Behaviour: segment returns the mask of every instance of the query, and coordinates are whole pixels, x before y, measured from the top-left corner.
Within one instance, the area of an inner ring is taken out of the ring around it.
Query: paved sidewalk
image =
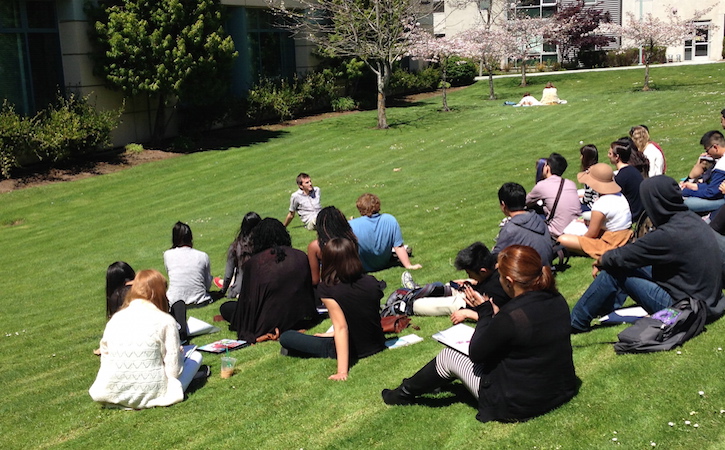
[[[556,75],[563,75],[579,73],[622,70],[643,70],[645,66],[643,65],[639,65],[637,66],[632,66],[614,67],[590,69],[583,69],[567,70],[547,72],[526,72],[527,77],[549,76]],[[650,70],[662,67],[669,67],[691,65],[714,64],[725,62],[725,61],[696,61],[678,62],[662,64],[654,64],[650,65]],[[521,77],[520,71],[519,73],[500,75],[494,75],[494,79],[504,78]],[[479,76],[475,77],[475,81],[488,80],[488,76]]]

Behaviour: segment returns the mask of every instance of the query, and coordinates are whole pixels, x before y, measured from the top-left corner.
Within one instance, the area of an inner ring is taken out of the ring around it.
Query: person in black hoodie
[[[702,301],[707,308],[709,320],[719,317],[725,307],[721,289],[721,254],[713,236],[713,232],[703,220],[685,206],[678,186],[674,179],[661,175],[643,181],[640,187],[640,194],[645,210],[656,228],[634,242],[605,253],[597,261],[600,272],[572,310],[572,332],[589,331],[591,319],[620,307],[628,295],[650,314],[684,299],[693,298]]]
[[[577,392],[579,382],[576,376],[572,356],[572,349],[568,329],[569,313],[566,301],[557,291],[551,268],[542,265],[540,256],[532,247],[513,245],[503,250],[498,257],[501,286],[512,299],[499,308],[493,301],[475,294],[468,288],[469,300],[477,305],[479,320],[470,342],[468,356],[451,348],[444,348],[438,356],[395,389],[382,391],[383,402],[390,405],[407,405],[415,402],[416,396],[429,392],[458,378],[478,401],[478,413],[476,418],[481,421],[522,421],[545,413],[569,401]]]

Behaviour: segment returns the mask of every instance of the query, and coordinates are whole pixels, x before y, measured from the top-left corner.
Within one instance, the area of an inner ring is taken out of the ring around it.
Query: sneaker
[[[213,279],[213,283],[215,284],[217,288],[222,289],[223,287],[223,279],[222,279],[219,277],[214,277]]]
[[[416,284],[413,278],[411,273],[408,271],[404,271],[401,276],[401,280],[402,286],[406,288],[411,290],[416,289],[420,287],[418,284]]]

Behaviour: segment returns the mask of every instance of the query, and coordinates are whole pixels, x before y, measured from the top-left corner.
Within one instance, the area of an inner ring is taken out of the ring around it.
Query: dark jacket
[[[561,405],[569,400],[576,394],[578,384],[573,363],[570,339],[570,318],[568,305],[561,295],[543,291],[531,291],[514,298],[500,308],[500,312],[493,317],[490,303],[486,302],[486,307],[479,309],[479,320],[469,347],[470,358],[477,365],[473,370],[481,375],[479,391],[479,410],[476,418],[482,422],[493,421],[519,421],[540,415]]]
[[[299,250],[283,246],[274,250],[285,252],[285,258],[281,261],[277,261],[278,255],[267,249],[253,256],[242,266],[243,283],[234,315],[230,323],[230,329],[237,332],[238,338],[254,343],[256,338],[268,333],[274,333],[277,328],[280,333],[290,329],[307,328],[303,323],[317,316],[311,280],[310,268],[306,254]]]
[[[713,236],[713,232],[703,220],[685,206],[677,183],[672,178],[662,175],[645,180],[640,186],[640,195],[646,211],[656,228],[633,243],[607,252],[602,256],[601,265],[602,269],[631,269],[652,266],[652,277],[657,284],[670,294],[674,301],[691,298],[703,301],[707,307],[709,316],[720,316],[725,308],[721,290],[722,285],[721,276],[722,258],[720,250]]]
[[[498,253],[510,245],[522,245],[532,247],[538,252],[542,259],[543,265],[551,265],[554,256],[553,249],[553,242],[545,222],[540,216],[531,211],[526,213],[513,216],[501,229],[497,238],[496,245],[491,253]]]

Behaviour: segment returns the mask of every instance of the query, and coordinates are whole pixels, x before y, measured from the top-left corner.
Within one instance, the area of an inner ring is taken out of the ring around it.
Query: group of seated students
[[[415,403],[416,398],[458,378],[477,400],[479,421],[525,421],[568,402],[579,389],[572,356],[570,334],[590,331],[592,319],[622,306],[628,296],[651,314],[688,297],[703,301],[711,321],[720,316],[725,308],[722,290],[725,213],[714,215],[710,226],[688,207],[684,190],[671,178],[655,172],[641,149],[642,125],[611,144],[607,157],[619,172],[599,161],[596,147],[587,144],[580,149],[582,171],[577,178],[585,187],[580,193],[573,182],[562,178],[568,162],[553,152],[540,168],[541,178],[529,195],[519,183],[505,183],[498,191],[499,206],[505,217],[492,251],[479,241],[460,251],[454,265],[469,277],[446,285],[438,282],[419,287],[405,271],[402,283],[410,290],[411,314],[450,316],[452,322],[477,321],[468,355],[448,348],[396,388],[382,390],[383,402],[394,406]],[[404,247],[397,220],[381,211],[378,197],[365,193],[356,204],[363,217],[348,221],[340,210],[330,205],[307,217],[318,238],[309,244],[307,254],[292,247],[286,223],[251,212],[245,215],[236,238],[229,247],[225,275],[220,293],[232,299],[220,305],[220,315],[239,338],[252,343],[278,339],[282,355],[336,359],[338,368],[328,379],[345,381],[353,364],[386,348],[380,320],[380,304],[386,285],[368,273],[398,264],[415,270]],[[107,271],[107,324],[100,346],[101,366],[90,397],[105,405],[134,409],[168,405],[181,401],[192,379],[210,376],[197,351],[185,358],[179,344],[185,340],[186,308],[211,304],[209,255],[194,249],[190,227],[180,222],[172,230],[172,248],[163,254],[170,285],[155,269],[136,273],[124,262],[113,263]],[[551,267],[557,244],[594,258],[594,281],[571,311],[557,289]],[[708,155],[719,158],[725,151],[725,140],[720,132],[711,132],[701,141]],[[632,220],[644,210],[654,229],[632,243]],[[316,307],[322,302],[333,324],[329,332],[312,334],[305,331],[322,321]],[[297,178],[303,196],[318,191]]]

